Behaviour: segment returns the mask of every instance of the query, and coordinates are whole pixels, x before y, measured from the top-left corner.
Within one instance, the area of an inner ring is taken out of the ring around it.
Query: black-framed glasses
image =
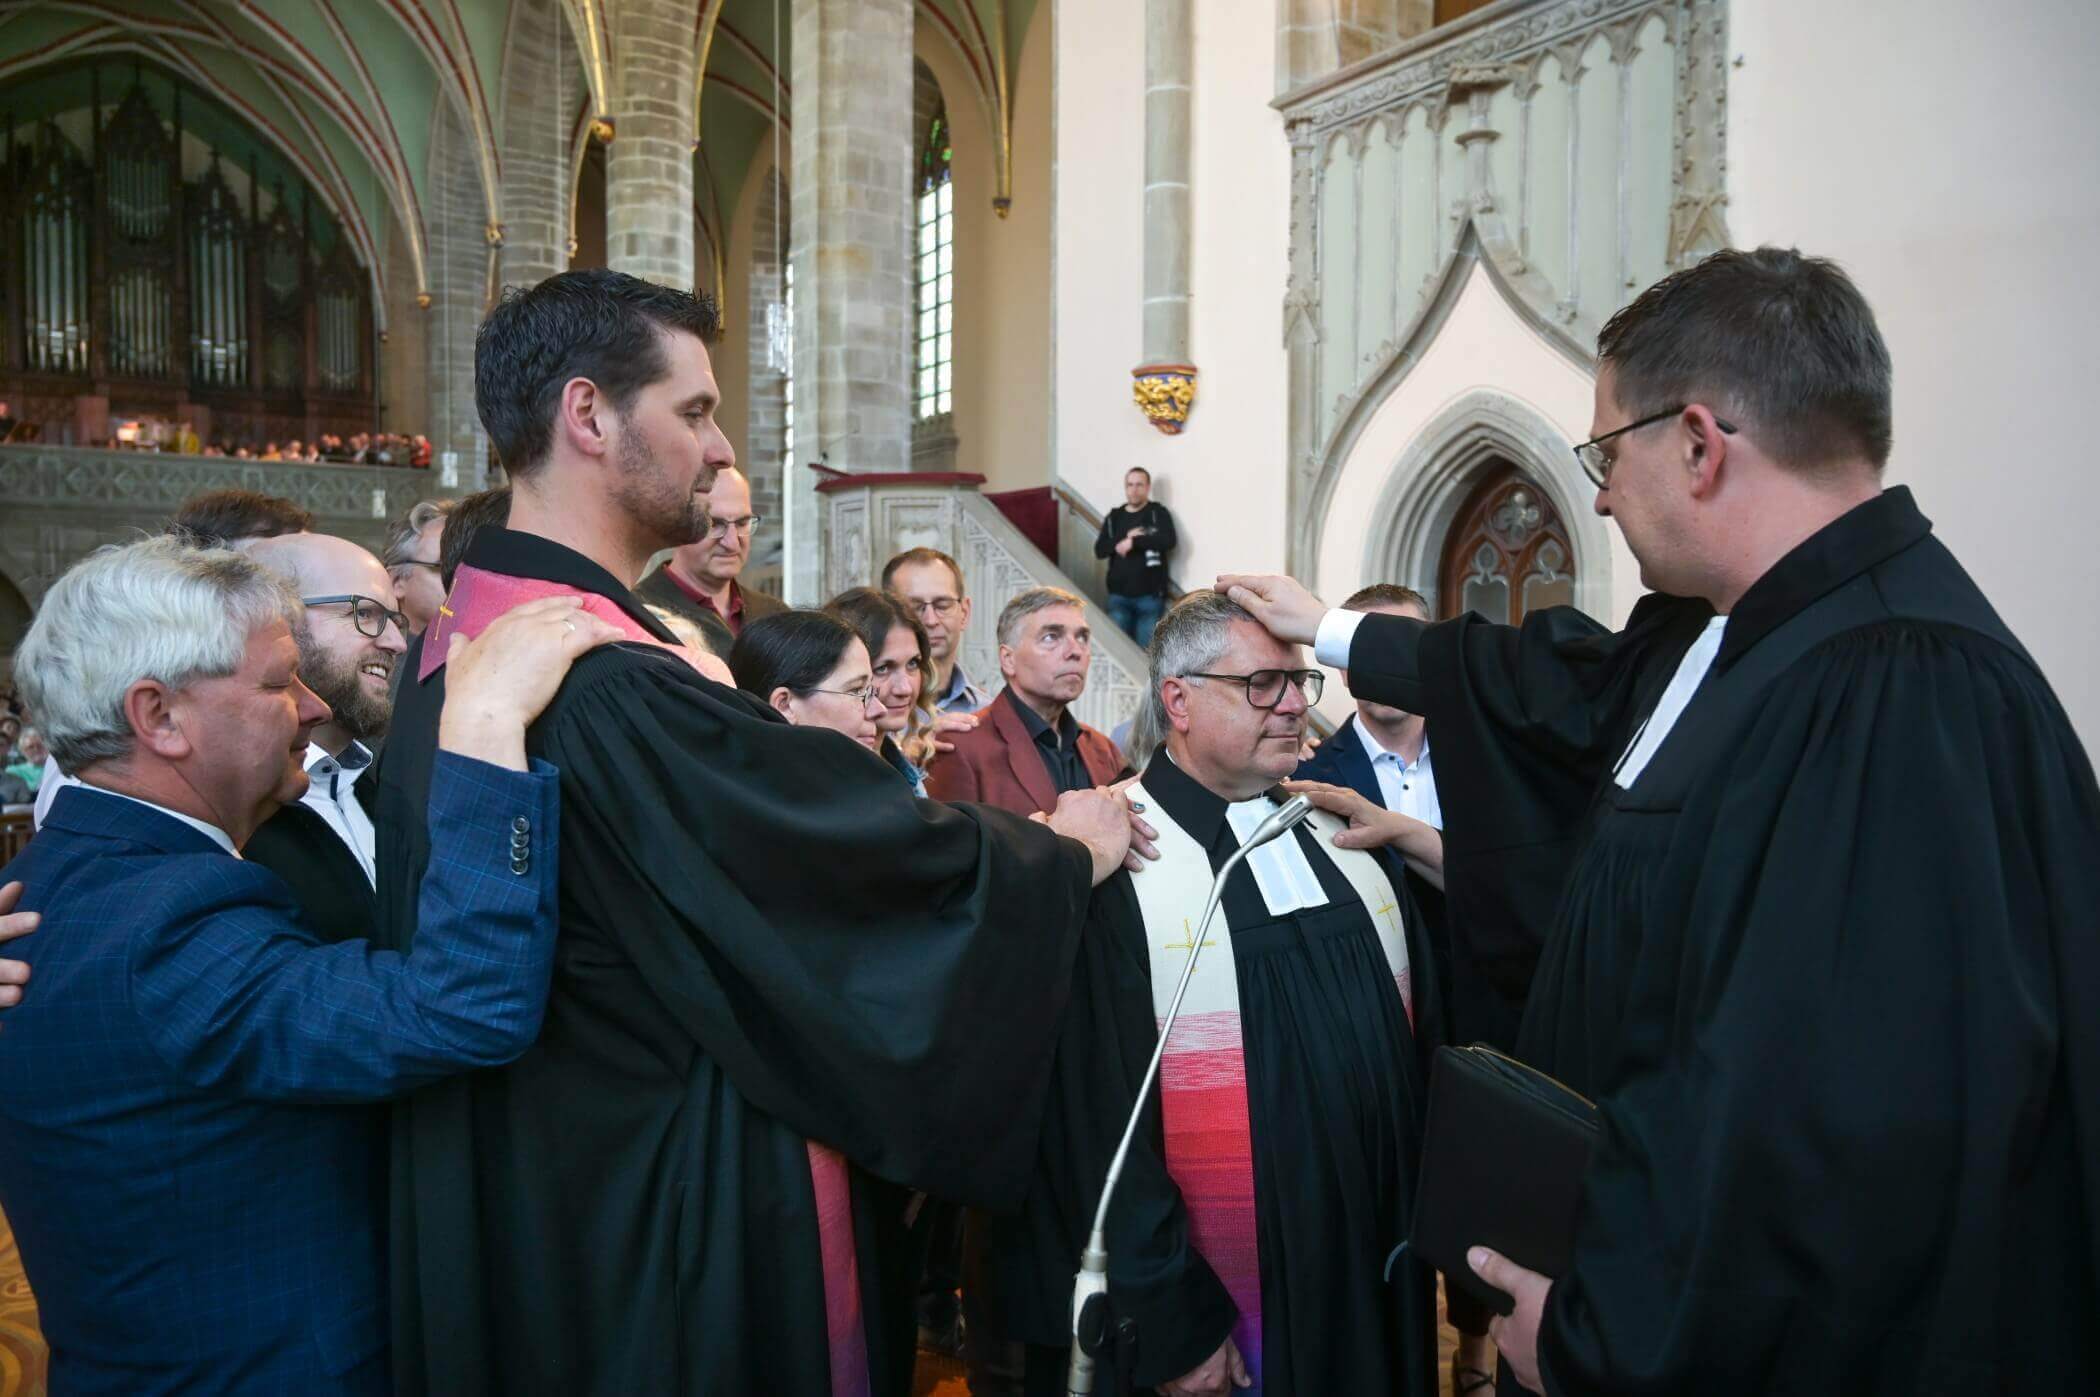
[[[749,537],[758,523],[762,522],[763,516],[753,514],[737,518],[711,519],[706,536],[721,535],[725,538],[731,530],[744,537]]]
[[[1249,704],[1262,709],[1275,709],[1283,699],[1287,685],[1293,685],[1301,691],[1308,706],[1317,704],[1323,692],[1325,673],[1318,669],[1291,670],[1275,669],[1262,669],[1242,675],[1196,672],[1185,677],[1211,679],[1243,685]]]
[[[906,604],[916,614],[923,617],[929,612],[940,618],[948,617],[960,603],[960,598],[949,596],[940,596],[922,599],[906,599]]]
[[[1603,450],[1603,444],[1619,436],[1680,415],[1690,404],[1681,404],[1649,416],[1575,446],[1573,450],[1587,477],[1600,489],[1606,487],[1614,462],[1613,456]],[[1725,434],[1736,434],[1735,426],[1716,417],[1715,426]]]
[[[359,633],[375,640],[383,635],[387,624],[391,622],[405,639],[409,634],[409,624],[406,616],[373,598],[359,594],[340,594],[300,598],[307,607],[345,604],[350,608],[348,613]]]

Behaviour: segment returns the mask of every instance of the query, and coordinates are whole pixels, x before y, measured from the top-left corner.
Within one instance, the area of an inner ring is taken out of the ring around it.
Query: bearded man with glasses
[[[293,583],[305,610],[295,631],[301,679],[331,711],[310,735],[303,762],[309,781],[304,795],[262,822],[242,853],[275,872],[290,885],[316,935],[326,943],[372,936],[376,855],[372,763],[392,720],[394,672],[408,644],[408,620],[387,602],[394,594],[381,560],[348,539],[304,532],[255,542],[246,551],[253,560]]]
[[[646,602],[663,607],[696,623],[717,655],[724,658],[747,623],[788,609],[777,597],[743,588],[738,579],[748,564],[753,533],[764,518],[753,513],[749,479],[737,468],[721,469],[706,499],[709,521],[706,533],[696,542],[673,549],[668,560],[635,587],[635,594]]]
[[[1108,1220],[1110,1295],[1116,1314],[1137,1326],[1123,1378],[1173,1397],[1228,1393],[1251,1382],[1275,1397],[1370,1393],[1431,1397],[1437,1390],[1433,1274],[1406,1261],[1386,1280],[1385,1256],[1406,1235],[1429,1053],[1439,1038],[1435,977],[1398,862],[1335,844],[1344,824],[1319,811],[1304,825],[1254,850],[1230,878],[1160,1070],[1157,1112],[1136,1138]],[[1117,873],[1095,890],[1059,1047],[1037,1170],[1020,1216],[979,1216],[973,1298],[1028,1347],[1026,1394],[1064,1393],[1072,1275],[1096,1201],[1188,953],[1191,927],[1217,871],[1272,811],[1277,783],[1291,775],[1325,676],[1221,593],[1187,594],[1156,625],[1147,702],[1164,741],[1129,794],[1156,830],[1161,859],[1136,877]]]

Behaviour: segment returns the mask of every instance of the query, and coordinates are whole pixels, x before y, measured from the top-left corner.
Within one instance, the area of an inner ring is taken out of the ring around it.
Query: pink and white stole
[[[1222,905],[1215,917],[1163,1058],[1159,1080],[1167,1170],[1180,1190],[1190,1219],[1191,1243],[1217,1274],[1240,1312],[1232,1335],[1259,1395],[1263,1386],[1260,1269],[1244,1046],[1236,970],[1227,915]],[[1131,879],[1146,927],[1156,1023],[1164,1021],[1214,878],[1207,853],[1139,784],[1128,791],[1157,831],[1161,858]],[[1394,895],[1379,861],[1367,853],[1334,849],[1330,840],[1345,824],[1317,810],[1308,822],[1314,841],[1347,879],[1372,915],[1387,961],[1412,1022],[1410,975],[1406,944]]]
[[[826,1317],[832,1397],[867,1397],[872,1390],[854,1236],[849,1173],[846,1159],[837,1151],[814,1141],[806,1141],[825,1285]],[[573,596],[580,600],[583,609],[617,627],[627,639],[668,650],[705,672],[689,649],[659,640],[609,597],[552,581],[514,576],[463,565],[456,571],[452,590],[425,637],[418,679],[426,679],[444,664],[452,633],[474,638],[494,620],[519,605],[549,596]]]

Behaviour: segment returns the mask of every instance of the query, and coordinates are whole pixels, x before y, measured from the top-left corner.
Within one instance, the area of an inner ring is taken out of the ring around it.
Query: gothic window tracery
[[[1504,464],[1487,476],[1459,510],[1445,544],[1438,590],[1440,616],[1447,618],[1473,610],[1492,622],[1517,624],[1532,610],[1575,603],[1574,553],[1567,530],[1550,499],[1532,479],[1514,466]]]

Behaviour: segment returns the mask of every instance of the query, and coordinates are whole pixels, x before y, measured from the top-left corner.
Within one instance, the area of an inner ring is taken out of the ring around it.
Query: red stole
[[[815,1206],[826,1298],[826,1321],[833,1397],[866,1397],[872,1390],[853,1227],[849,1170],[846,1158],[831,1148],[809,1140],[806,1144]],[[464,565],[456,570],[451,592],[427,632],[418,677],[424,681],[445,663],[452,633],[472,639],[496,619],[515,607],[549,596],[577,597],[585,610],[617,627],[628,640],[664,648],[693,663],[691,651],[650,634],[632,615],[608,597],[550,580],[518,577]]]

